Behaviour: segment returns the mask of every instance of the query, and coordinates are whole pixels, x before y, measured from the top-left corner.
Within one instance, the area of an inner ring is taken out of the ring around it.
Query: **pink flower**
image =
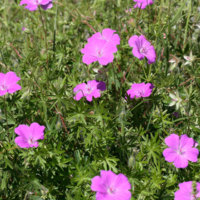
[[[31,124],[30,127],[26,125],[20,125],[16,128],[15,129],[15,133],[20,136],[15,138],[15,142],[19,147],[23,148],[38,147],[38,142],[36,141],[40,139],[43,140],[44,138],[44,131],[45,127],[43,126],[41,126],[37,123],[35,122]]]
[[[28,5],[24,8],[30,9],[28,10],[33,11],[37,10],[37,8],[40,4],[41,6],[44,10],[45,10],[49,9],[53,7],[52,0],[21,0],[20,4],[19,5],[27,4]]]
[[[27,29],[26,28],[22,28],[23,31]]]
[[[114,57],[113,53],[116,53],[117,51],[116,45],[115,45],[111,42],[107,42],[106,40],[102,39],[90,38],[89,41],[91,41],[87,44],[85,46],[80,52],[84,54],[82,60],[84,63],[88,65],[92,63],[93,62],[97,61],[102,65],[106,65],[111,62],[113,61]]]
[[[99,32],[96,33],[91,36],[93,37],[88,38],[88,42],[90,42],[94,39],[102,39],[106,41],[106,42],[110,42],[116,45],[119,45],[120,43],[120,38],[118,34],[115,34],[113,33],[117,31],[113,30],[112,30],[108,28],[104,29],[103,28],[102,34]]]
[[[144,59],[145,56],[148,60],[148,64],[151,64],[155,62],[156,58],[156,53],[154,48],[151,44],[151,43],[147,41],[143,35],[139,36],[135,35],[131,37],[128,42],[131,47],[133,47],[132,54],[140,60]]]
[[[188,137],[187,135],[183,135],[179,137],[178,135],[173,133],[174,134],[172,134],[166,138],[165,137],[165,142],[170,148],[165,149],[163,152],[163,156],[164,156],[166,161],[170,162],[174,162],[175,167],[178,168],[186,168],[188,165],[188,160],[193,162],[197,162],[197,158],[199,153],[199,150],[195,148],[193,148],[195,144],[193,139]]]
[[[125,175],[121,174],[117,175],[111,171],[110,170],[108,171],[101,170],[101,176],[95,176],[92,180],[91,190],[96,191],[96,200],[130,200],[131,198],[131,193],[129,190],[131,189],[131,185],[128,180],[128,179]]]
[[[78,101],[79,100],[83,97],[85,96],[87,100],[91,102],[92,101],[92,97],[96,98],[100,97],[101,93],[99,92],[102,91],[106,90],[106,84],[102,81],[99,82],[95,80],[90,80],[92,81],[88,81],[87,84],[83,83],[80,84],[75,87],[73,91],[76,92],[76,96],[73,98]]]
[[[196,195],[192,194],[193,190],[192,183],[192,181],[187,181],[189,182],[184,182],[179,184],[179,187],[180,189],[174,193],[175,197],[175,199],[173,200],[194,200],[198,198],[199,196],[200,198],[200,183],[197,182],[197,184],[196,189],[197,193]]]
[[[20,80],[19,76],[18,78],[15,73],[11,71],[6,74],[0,73],[0,96],[2,96],[6,94],[7,93],[13,93],[17,91],[17,90],[21,90],[21,86],[15,83]]]
[[[135,6],[134,7],[134,8],[138,8],[145,9],[147,5],[149,5],[153,4],[153,1],[151,0],[134,0],[132,1],[137,2]]]
[[[134,83],[133,85],[132,83],[131,90],[130,88],[127,92],[127,94],[131,96],[130,97],[132,100],[135,96],[137,98],[144,97],[149,97],[151,95],[152,91],[152,90],[154,87],[154,85],[150,83],[144,84],[146,83]]]

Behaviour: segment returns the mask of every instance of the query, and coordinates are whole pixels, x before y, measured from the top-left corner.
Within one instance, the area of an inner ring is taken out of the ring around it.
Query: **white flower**
[[[190,56],[186,56],[186,55],[183,56],[186,61],[184,64],[185,65],[192,65],[193,61],[194,63],[195,58],[196,57],[192,55],[192,51],[190,51]]]
[[[179,95],[178,90],[176,93],[176,95],[175,95],[171,93],[169,93],[169,95],[172,99],[172,100],[169,105],[169,106],[173,106],[176,105],[176,110],[178,110],[180,106],[180,104],[183,100],[182,99]]]

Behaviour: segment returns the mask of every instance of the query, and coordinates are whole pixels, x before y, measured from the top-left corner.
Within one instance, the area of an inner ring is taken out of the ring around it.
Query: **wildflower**
[[[167,62],[171,63],[169,71],[173,71],[178,65],[181,61],[181,59],[175,56],[172,55],[170,56],[174,57]]]
[[[36,141],[40,139],[43,140],[44,138],[44,131],[45,127],[43,126],[41,126],[37,123],[35,122],[31,124],[30,127],[26,125],[23,124],[18,126],[19,127],[15,128],[15,133],[20,136],[15,138],[15,142],[19,147],[23,148],[38,147],[38,142]]]
[[[145,9],[147,5],[149,5],[153,4],[153,1],[151,0],[134,0],[132,1],[137,2],[135,6],[134,7],[134,8],[138,8]]]
[[[163,156],[164,156],[166,161],[170,162],[174,162],[175,167],[178,168],[186,168],[188,165],[188,160],[193,162],[197,162],[197,158],[199,153],[199,150],[195,148],[193,148],[194,146],[194,141],[192,138],[188,138],[188,136],[187,135],[183,135],[179,137],[178,135],[173,133],[174,134],[172,134],[166,138],[165,137],[165,142],[170,148],[165,149],[163,152]]]
[[[184,65],[188,65],[192,66],[192,62],[193,63],[195,59],[195,55],[194,57],[191,50],[190,52],[190,56],[184,56],[186,55],[183,56],[186,61],[184,64]]]
[[[0,73],[0,96],[2,96],[6,94],[7,93],[13,93],[17,91],[17,90],[21,90],[21,86],[15,83],[20,80],[20,78],[16,76],[17,75],[13,72],[11,71],[6,74]]]
[[[199,196],[200,198],[200,183],[197,182],[196,185],[196,194],[194,194],[192,184],[193,184],[192,181],[187,181],[189,182],[184,182],[179,184],[179,187],[180,189],[174,193],[175,197],[175,199],[173,200],[194,200],[198,198]]]
[[[94,39],[102,39],[106,41],[106,42],[110,42],[116,45],[119,45],[120,43],[120,38],[118,34],[115,34],[113,33],[117,31],[113,30],[112,30],[108,28],[104,29],[103,28],[102,34],[99,32],[96,33],[91,36],[93,37],[88,38],[88,42],[90,42]]]
[[[132,83],[131,90],[130,88],[127,92],[127,94],[131,96],[130,97],[132,100],[135,96],[137,98],[144,97],[149,97],[151,95],[152,91],[152,90],[154,87],[154,85],[150,83],[144,84],[146,83],[134,83],[133,85]]]
[[[27,29],[23,27],[22,29],[23,31]]]
[[[170,107],[176,105],[176,109],[178,110],[182,101],[183,101],[181,97],[180,98],[179,93],[177,90],[175,94],[169,93],[169,95],[172,99],[172,100],[169,105]]]
[[[131,193],[129,190],[131,189],[131,185],[128,180],[128,179],[125,175],[121,174],[117,175],[110,170],[108,171],[101,170],[101,176],[95,176],[92,180],[91,190],[96,191],[96,199],[99,200],[113,200],[117,199],[124,200],[130,200],[131,198]]]
[[[132,54],[140,60],[144,59],[145,56],[148,60],[148,64],[151,64],[155,62],[156,58],[156,53],[154,48],[151,44],[151,43],[147,41],[143,35],[139,36],[135,35],[131,37],[128,42],[131,47],[133,47]]]
[[[21,0],[21,1],[19,5],[27,4],[28,5],[24,7],[30,10],[30,11],[34,11],[38,9],[36,8],[40,5],[42,8],[42,9],[46,10],[51,8],[53,7],[52,0]]]
[[[114,57],[113,53],[116,53],[117,51],[116,45],[103,39],[97,39],[95,38],[91,39],[89,43],[85,45],[85,47],[80,52],[84,54],[82,60],[84,63],[88,65],[92,63],[93,62],[97,61],[102,65],[106,65],[111,62],[113,61]]]
[[[85,96],[87,100],[91,102],[92,101],[92,97],[96,98],[100,97],[101,93],[99,92],[102,91],[106,90],[106,84],[102,81],[99,82],[95,80],[90,80],[92,81],[88,81],[86,85],[86,83],[82,83],[76,86],[73,91],[76,92],[76,96],[73,98],[78,101],[79,100],[84,96]]]

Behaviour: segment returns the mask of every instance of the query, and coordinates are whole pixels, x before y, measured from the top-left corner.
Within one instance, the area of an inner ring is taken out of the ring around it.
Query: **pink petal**
[[[4,96],[7,92],[7,90],[3,90],[2,92],[0,89],[0,96]]]
[[[106,193],[107,191],[107,189],[104,184],[103,184],[100,176],[95,176],[92,180],[91,190],[94,191],[101,192],[102,193]]]
[[[174,134],[172,134],[166,138],[165,137],[165,141],[166,145],[175,150],[178,150],[179,148],[179,136],[173,133]]]
[[[153,46],[150,46],[147,51],[148,51],[147,54],[144,55],[146,56],[148,60],[148,64],[151,64],[155,62],[156,60],[156,54],[155,50]]]
[[[120,38],[118,34],[114,34],[111,38],[110,42],[115,43],[113,44],[119,45],[120,43]]]
[[[175,161],[174,162],[175,167],[178,168],[186,168],[188,165],[188,161],[185,157],[178,155]]]
[[[52,0],[41,0],[40,3],[41,5],[45,5],[49,3],[51,3]]]
[[[26,138],[27,141],[31,135],[32,136],[31,132],[30,131],[28,126],[23,124],[21,125],[19,125],[19,126],[15,128],[14,132],[18,135],[23,137]]]
[[[84,83],[80,83],[82,84],[78,84],[73,90],[73,92],[76,92],[80,90],[84,92],[86,89],[87,85]]]
[[[29,5],[25,6],[25,8],[31,10],[29,11],[33,11],[37,10],[37,7],[39,6],[35,5]]]
[[[77,92],[77,93],[74,98],[74,100],[75,100],[79,101],[84,95],[82,91],[81,91]]]
[[[30,147],[28,141],[29,140],[27,140],[23,137],[21,136],[19,136],[15,138],[15,142],[19,147],[24,148],[29,148]]]
[[[166,161],[170,162],[174,162],[176,159],[178,155],[178,154],[174,149],[168,148],[163,151],[163,156],[164,156]]]
[[[190,149],[193,147],[194,141],[193,139],[188,137],[188,136],[184,134],[184,135],[181,136],[180,143],[180,148],[185,150]]]
[[[114,58],[114,56],[111,52],[110,54],[108,54],[98,59],[99,63],[102,65],[106,65],[111,62],[113,62]]]
[[[37,123],[35,122],[31,124],[30,127],[30,131],[32,134],[34,140],[39,140],[39,139],[43,140],[44,138],[44,132],[45,126],[41,126]]]
[[[112,30],[108,28],[104,29],[103,29],[102,33],[103,39],[105,39],[107,42],[110,41],[111,37],[112,37],[114,32],[117,32],[114,30]]]
[[[88,38],[87,40],[89,43],[96,39],[102,39],[102,36],[100,32],[98,32],[94,34],[93,33],[92,37]]]
[[[132,50],[133,55],[139,59],[140,60],[144,59],[144,55],[141,53],[140,52],[138,48],[139,47],[134,47]]]
[[[195,148],[190,148],[192,149],[188,149],[185,153],[184,155],[186,159],[187,158],[189,161],[196,162],[197,162],[199,153],[199,150]]]
[[[83,55],[82,59],[83,63],[87,64],[88,65],[98,60],[99,59],[95,57],[87,54]]]
[[[9,87],[9,86],[14,84],[18,82],[17,81],[21,80],[20,79],[19,76],[18,78],[14,72],[9,72],[5,75],[4,80],[5,82],[7,87]]]
[[[108,43],[104,44],[103,49],[103,53],[106,54],[116,53],[117,52],[117,48],[116,45],[110,42],[106,42]]]
[[[127,92],[127,93],[129,97],[129,94],[131,99],[135,98],[135,95],[137,99],[137,94],[135,94],[135,90],[133,89],[129,89]]]
[[[13,93],[19,90],[21,90],[21,86],[17,84],[13,84],[15,85],[11,85],[10,88],[7,89],[8,93]]]
[[[175,200],[191,200],[192,186],[192,181],[187,181],[189,182],[184,182],[179,184],[179,187],[180,189],[174,193],[175,197]]]
[[[126,190],[130,190],[131,189],[131,185],[128,180],[128,179],[125,175],[121,174],[117,175],[117,176],[115,180],[114,187],[118,189],[117,190],[122,192]]]
[[[138,37],[139,36],[135,35],[131,37],[128,42],[130,46],[131,47],[135,47],[138,39]]]
[[[86,99],[91,102],[92,100],[93,95],[92,94],[88,94],[87,96],[86,94]]]

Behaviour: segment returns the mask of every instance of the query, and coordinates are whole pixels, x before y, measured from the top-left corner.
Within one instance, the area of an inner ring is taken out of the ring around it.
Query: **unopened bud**
[[[133,168],[135,164],[135,157],[134,156],[130,156],[129,160],[128,161],[128,166],[131,168]]]

